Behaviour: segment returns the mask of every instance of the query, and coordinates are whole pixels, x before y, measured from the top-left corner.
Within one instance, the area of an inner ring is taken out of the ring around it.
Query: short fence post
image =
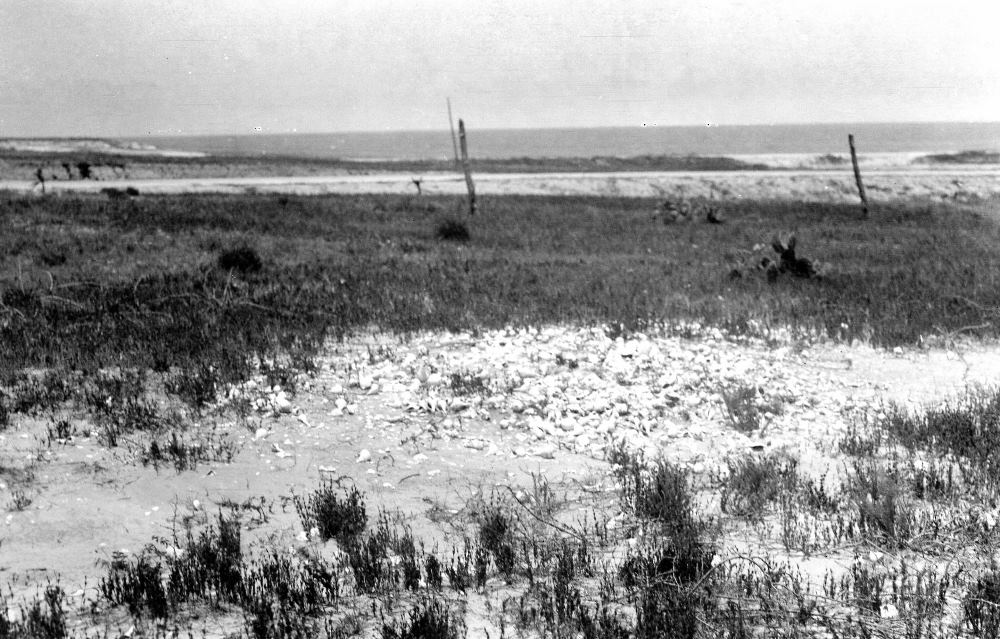
[[[869,210],[867,198],[857,158],[855,147],[853,134],[849,134],[849,144],[853,168],[855,179],[862,205],[863,211],[863,219],[869,219]]]
[[[459,135],[461,150],[462,161],[469,198],[469,212],[470,216],[474,215],[476,211],[476,200],[475,189],[472,177],[468,154],[466,133],[463,120],[459,118]]]

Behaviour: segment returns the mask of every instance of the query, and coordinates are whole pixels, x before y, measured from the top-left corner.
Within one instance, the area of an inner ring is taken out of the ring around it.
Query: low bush
[[[356,487],[352,487],[343,498],[334,483],[329,481],[323,483],[318,489],[305,496],[296,495],[293,499],[295,507],[304,530],[308,532],[315,529],[322,540],[334,539],[343,544],[350,544],[363,532],[367,523],[367,516],[364,497]]]
[[[439,223],[436,229],[435,235],[440,240],[448,241],[465,242],[469,241],[471,237],[467,227],[463,222],[453,219],[448,219]]]

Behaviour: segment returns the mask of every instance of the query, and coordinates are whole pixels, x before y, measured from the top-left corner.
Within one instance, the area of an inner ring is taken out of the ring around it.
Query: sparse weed
[[[139,455],[143,466],[152,465],[158,470],[161,464],[167,463],[173,466],[177,472],[196,469],[199,463],[212,461],[231,462],[237,451],[237,444],[232,440],[213,431],[194,441],[173,430],[166,441],[162,443],[158,438],[153,438]]]

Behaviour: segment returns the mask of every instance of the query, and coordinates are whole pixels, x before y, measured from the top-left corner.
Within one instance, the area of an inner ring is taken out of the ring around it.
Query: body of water
[[[1000,123],[941,123],[837,124],[667,127],[658,126],[569,129],[477,129],[471,122],[467,132],[472,157],[508,158],[523,157],[579,157],[610,156],[625,157],[672,154],[723,155],[776,153],[844,153],[847,147],[847,135],[853,132],[860,153],[915,152],[954,152],[968,150],[1000,151]],[[305,134],[266,134],[127,138],[128,142],[154,145],[162,149],[204,152],[215,155],[285,156],[363,160],[402,160],[449,159],[454,156],[451,135],[445,130]]]

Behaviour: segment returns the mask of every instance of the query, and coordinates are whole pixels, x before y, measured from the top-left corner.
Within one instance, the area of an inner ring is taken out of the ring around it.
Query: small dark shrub
[[[990,572],[980,577],[973,586],[969,588],[963,602],[964,622],[974,636],[983,638],[1000,636],[1000,573]]]
[[[161,564],[143,554],[136,561],[121,567],[112,566],[107,575],[99,582],[99,589],[104,598],[113,605],[126,605],[132,617],[142,617],[145,612],[155,619],[166,619],[169,612],[169,602],[163,582]]]
[[[489,504],[479,516],[479,531],[478,536],[479,548],[492,557],[495,566],[500,573],[509,580],[513,573],[516,563],[516,555],[514,533],[514,521],[508,510],[499,504]]]
[[[450,587],[457,592],[464,594],[473,584],[472,572],[470,568],[473,563],[473,552],[467,539],[464,550],[461,554],[457,550],[453,549],[452,559],[446,571],[449,581]]]
[[[256,250],[248,246],[242,246],[224,251],[219,255],[218,260],[219,268],[225,271],[236,271],[242,274],[246,274],[255,273],[261,271],[263,264],[261,259]]]
[[[60,247],[54,247],[52,248],[46,248],[39,253],[39,259],[45,266],[52,267],[60,266],[66,263],[67,257],[65,250]]]
[[[436,236],[439,240],[465,242],[469,240],[471,236],[465,224],[455,219],[448,219],[439,223],[436,230]]]
[[[164,382],[164,387],[167,392],[176,395],[188,405],[197,408],[201,408],[215,401],[218,389],[223,383],[221,371],[209,364],[203,362],[192,370],[185,369],[168,377]]]
[[[388,622],[383,621],[381,632],[382,639],[459,639],[466,637],[466,631],[463,623],[459,616],[448,609],[445,603],[437,599],[432,599],[420,603],[413,607],[405,619]]]
[[[65,598],[64,591],[58,586],[50,585],[46,588],[41,601],[36,597],[28,607],[20,606],[20,618],[10,619],[10,607],[4,597],[0,594],[0,637],[14,639],[61,639],[67,636],[66,614],[63,606]]]
[[[307,531],[316,528],[322,540],[334,539],[345,544],[352,542],[364,531],[367,521],[364,496],[356,487],[352,487],[344,498],[340,498],[333,482],[324,482],[319,489],[305,497],[296,495],[293,499],[295,507],[303,527]]]
[[[426,556],[424,564],[424,570],[428,587],[440,591],[443,585],[441,565],[435,554],[431,553]]]
[[[721,390],[722,399],[727,410],[727,414],[733,427],[740,432],[746,433],[758,430],[760,426],[760,411],[757,405],[759,390],[754,386],[742,384]]]
[[[488,383],[488,378],[478,375],[470,373],[452,373],[450,376],[450,386],[454,395],[487,395],[490,391]]]
[[[648,470],[643,467],[635,457],[626,455],[619,459],[621,465],[613,466],[613,471],[623,485],[623,500],[626,507],[632,510],[637,516],[655,520],[664,525],[669,532],[694,526],[693,498],[689,489],[686,472],[680,468],[660,459]]]

